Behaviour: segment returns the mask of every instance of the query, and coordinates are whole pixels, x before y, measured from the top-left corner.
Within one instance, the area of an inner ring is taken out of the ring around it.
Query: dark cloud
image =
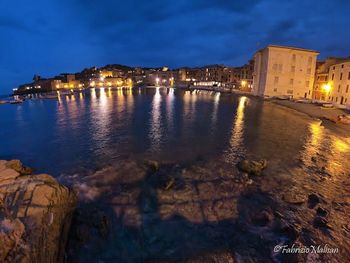
[[[19,0],[15,1],[0,1],[0,33],[3,37],[0,43],[0,94],[19,84],[30,80],[33,74],[37,73],[48,76],[67,71],[74,72],[91,65],[101,66],[110,63],[122,63],[132,65],[154,66],[165,65],[175,67],[187,65],[194,66],[205,64],[224,63],[230,65],[240,65],[248,61],[257,49],[271,43],[285,45],[292,45],[315,49],[321,52],[321,57],[332,55],[343,56],[350,55],[350,37],[348,33],[350,1],[344,0],[310,0],[306,1],[298,0],[281,1],[277,0],[180,0],[176,1],[164,0],[130,0],[126,1],[114,0],[56,0],[50,1],[40,0],[34,1]]]

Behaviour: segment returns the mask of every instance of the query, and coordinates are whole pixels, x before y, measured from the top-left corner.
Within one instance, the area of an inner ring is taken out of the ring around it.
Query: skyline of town
[[[1,3],[0,14],[0,32],[4,40],[0,44],[1,51],[0,66],[0,94],[10,90],[19,84],[27,81],[35,74],[51,76],[59,72],[75,72],[93,65],[100,66],[114,62],[127,65],[152,67],[165,65],[172,68],[184,66],[198,66],[210,64],[223,64],[231,66],[241,66],[252,57],[256,49],[261,48],[270,43],[316,49],[321,53],[321,60],[328,56],[344,57],[350,55],[350,38],[345,26],[349,23],[348,12],[350,5],[349,1],[301,1],[295,0],[281,3],[275,0],[223,1],[187,1],[181,0],[176,3],[156,0],[151,3],[136,1],[125,3],[118,1],[103,1],[97,5],[93,2],[69,1],[50,2],[39,0],[30,5],[16,1]]]

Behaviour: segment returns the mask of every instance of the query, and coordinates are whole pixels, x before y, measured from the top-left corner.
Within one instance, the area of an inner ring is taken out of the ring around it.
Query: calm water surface
[[[253,98],[202,91],[198,92],[181,91],[170,89],[141,89],[112,91],[103,89],[97,89],[85,94],[81,93],[67,96],[61,96],[59,101],[53,100],[31,100],[19,105],[0,105],[0,133],[1,139],[0,158],[17,158],[40,171],[44,171],[57,176],[63,173],[73,173],[83,169],[96,169],[125,158],[148,158],[171,162],[191,161],[200,158],[215,158],[222,157],[227,161],[233,161],[243,155],[253,155],[290,164],[301,152],[313,151],[325,144],[331,144],[334,151],[347,151],[349,143],[346,138],[332,138],[323,136],[319,122],[310,120],[296,113],[292,114],[288,111]]]

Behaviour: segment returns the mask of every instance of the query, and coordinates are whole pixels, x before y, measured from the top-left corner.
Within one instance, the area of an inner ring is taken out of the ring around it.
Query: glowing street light
[[[323,90],[328,93],[328,91],[329,93],[331,89],[331,85],[329,84],[324,84],[322,87]]]

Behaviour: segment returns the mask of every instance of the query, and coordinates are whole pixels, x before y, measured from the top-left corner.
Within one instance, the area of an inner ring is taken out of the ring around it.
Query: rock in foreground
[[[18,161],[6,161],[0,160],[0,262],[62,262],[64,258],[64,251],[66,243],[72,215],[76,202],[76,198],[74,193],[66,187],[60,184],[52,177],[46,174],[32,175],[27,175],[31,170],[25,167]]]
[[[251,175],[260,175],[262,172],[267,166],[267,161],[263,159],[263,160],[258,161],[248,160],[244,160],[238,163],[238,168],[243,172],[245,172]]]

